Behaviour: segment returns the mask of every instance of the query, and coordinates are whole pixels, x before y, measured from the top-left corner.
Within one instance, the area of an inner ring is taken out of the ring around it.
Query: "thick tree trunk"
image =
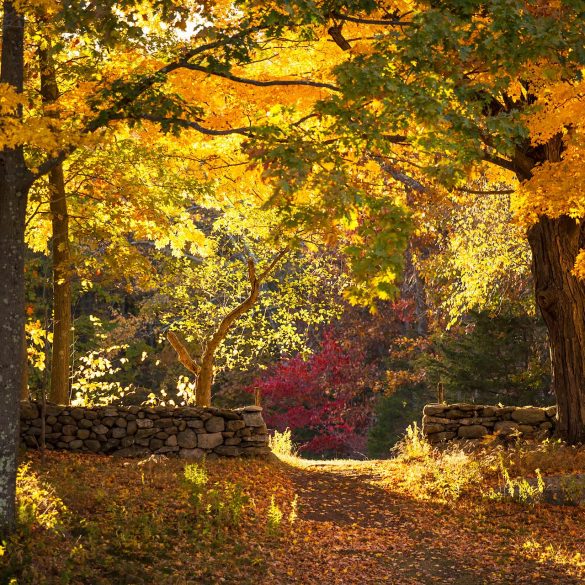
[[[24,238],[27,190],[24,186],[27,173],[22,147],[0,150],[0,533],[8,532],[15,524],[15,487],[19,433],[19,409],[22,383],[24,320]],[[24,17],[17,13],[11,1],[5,0],[3,4],[2,45],[0,81],[12,85],[20,93],[23,87]],[[21,117],[21,110],[14,115]]]
[[[71,343],[72,320],[71,265],[69,235],[69,218],[62,163],[58,164],[49,172],[50,204],[53,237],[52,244],[53,308],[53,340],[51,364],[50,401],[61,404],[68,404],[70,397],[70,372],[69,359]],[[50,105],[58,99],[59,95],[54,62],[48,50],[40,50],[39,54],[40,66],[41,92],[44,105]]]
[[[566,216],[554,219],[543,217],[530,229],[528,235],[533,257],[533,272],[535,283],[536,301],[548,328],[553,374],[553,389],[557,398],[558,412],[557,435],[570,443],[585,443],[585,283],[577,279],[572,273],[576,257],[581,248],[585,248],[585,224]]]

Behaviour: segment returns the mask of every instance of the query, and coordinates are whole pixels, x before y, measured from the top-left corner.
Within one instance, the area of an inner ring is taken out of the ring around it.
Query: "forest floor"
[[[200,466],[173,459],[137,461],[109,457],[48,452],[42,469],[38,453],[26,454],[20,477],[20,527],[16,535],[0,547],[0,584],[172,585],[193,584],[337,584],[388,583],[404,585],[446,583],[463,585],[544,584],[577,585],[585,581],[585,507],[514,501],[500,497],[495,489],[478,496],[474,461],[460,454],[436,475],[426,453],[397,461],[356,461],[310,462],[295,458],[260,460],[211,460]],[[570,469],[579,471],[585,452],[571,452]],[[558,471],[557,456],[551,458],[551,472]]]

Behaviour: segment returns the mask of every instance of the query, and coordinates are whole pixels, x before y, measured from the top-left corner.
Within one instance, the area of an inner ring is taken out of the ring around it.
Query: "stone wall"
[[[425,406],[423,412],[423,433],[431,443],[455,439],[479,439],[488,434],[496,434],[504,437],[517,436],[528,438],[542,439],[551,435],[554,431],[556,420],[556,406],[541,408],[537,407],[491,406],[459,403],[457,404],[430,404]]]
[[[250,406],[234,410],[187,407],[178,408],[160,407],[116,406],[85,408],[46,404],[45,439],[47,448],[80,452],[90,452],[131,457],[140,457],[155,453],[196,459],[213,454],[232,457],[245,456],[263,456],[269,454],[267,427],[264,422],[260,407]],[[21,439],[27,447],[38,448],[42,425],[40,404],[32,402],[21,402]]]

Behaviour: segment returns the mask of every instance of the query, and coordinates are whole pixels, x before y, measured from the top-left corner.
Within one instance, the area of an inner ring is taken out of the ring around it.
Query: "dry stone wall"
[[[523,407],[478,405],[462,403],[456,404],[429,404],[424,407],[422,429],[423,433],[431,443],[457,439],[480,439],[487,434],[496,434],[504,437],[519,436],[526,438],[544,439],[554,432],[556,420],[556,406],[543,408],[530,406]]]
[[[130,457],[141,457],[151,454],[161,454],[191,459],[199,459],[212,454],[231,457],[248,456],[264,456],[270,453],[267,430],[260,407],[250,406],[234,410],[207,408],[183,407],[179,408],[161,407],[116,406],[85,408],[46,404],[45,439],[47,448],[80,452],[90,452]],[[33,402],[21,402],[21,439],[27,447],[38,448],[40,442],[42,422],[40,405]]]

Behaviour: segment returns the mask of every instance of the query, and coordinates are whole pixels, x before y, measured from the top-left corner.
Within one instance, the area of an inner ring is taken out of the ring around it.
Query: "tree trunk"
[[[553,375],[553,388],[557,400],[558,412],[557,435],[570,443],[585,443],[585,284],[572,274],[576,256],[585,245],[585,224],[567,216],[554,219],[543,217],[529,230],[528,238],[532,250],[536,300],[548,329]]]
[[[25,181],[27,174],[22,147],[0,150],[0,533],[5,533],[13,528],[15,520],[15,490],[18,446],[19,442],[19,410],[22,382],[22,354],[24,330],[24,247],[25,215],[28,191]],[[11,84],[18,92],[22,92],[24,71],[24,17],[17,13],[11,1],[5,0],[3,4],[2,45],[0,82]],[[22,117],[22,110],[18,109],[14,116]]]
[[[58,164],[49,172],[50,204],[53,237],[52,242],[53,309],[53,342],[51,364],[50,401],[61,404],[68,404],[70,397],[70,374],[69,359],[71,343],[72,317],[72,299],[70,275],[71,267],[69,236],[69,218],[62,163]],[[59,96],[54,62],[48,50],[39,50],[40,65],[41,93],[44,105],[49,105],[55,102]]]
[[[28,377],[28,355],[27,348],[26,333],[23,337],[22,369],[21,384],[21,400],[29,400]]]

